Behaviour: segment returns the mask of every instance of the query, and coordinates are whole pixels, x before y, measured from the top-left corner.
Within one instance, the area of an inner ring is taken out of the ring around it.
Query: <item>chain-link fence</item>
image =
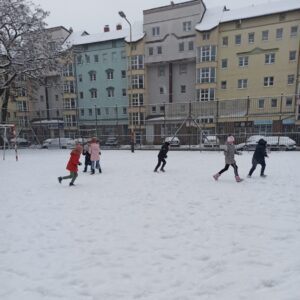
[[[139,103],[135,106],[114,106],[85,108],[76,108],[76,105],[62,109],[30,110],[22,108],[10,114],[9,123],[16,123],[19,146],[37,145],[41,146],[50,139],[56,139],[60,140],[66,138],[75,139],[85,142],[94,136],[98,137],[103,147],[114,148],[126,148],[134,141],[136,149],[157,148],[166,138],[170,140],[173,147],[179,149],[220,149],[225,142],[228,134],[234,134],[237,144],[248,144],[253,140],[253,136],[273,137],[279,148],[284,148],[283,143],[287,143],[287,138],[293,140],[298,147],[300,143],[300,122],[298,112],[297,99],[296,95],[278,96],[241,99],[172,103],[163,103],[148,105],[143,105]],[[9,133],[6,139],[9,143],[11,137]],[[3,145],[4,138],[3,133],[0,133]],[[60,147],[64,142],[59,142]]]

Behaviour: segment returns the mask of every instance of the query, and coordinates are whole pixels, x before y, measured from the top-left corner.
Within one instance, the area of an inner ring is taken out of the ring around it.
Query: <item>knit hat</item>
[[[233,136],[231,135],[227,137],[227,143],[234,143],[235,140]]]

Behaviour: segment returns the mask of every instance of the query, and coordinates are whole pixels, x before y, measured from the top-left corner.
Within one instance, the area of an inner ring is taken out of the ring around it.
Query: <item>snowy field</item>
[[[13,150],[6,153],[6,161],[0,160],[0,300],[245,300],[300,300],[300,183],[299,176],[300,152],[272,152],[267,160],[266,179],[259,177],[259,166],[251,179],[245,178],[251,165],[251,152],[236,157],[241,177],[246,179],[240,183],[235,183],[232,168],[215,182],[211,176],[224,166],[224,154],[214,152],[169,152],[166,173],[153,173],[157,158],[157,151],[102,151],[102,174],[91,175],[83,172],[81,166],[75,187],[68,187],[68,180],[59,185],[57,176],[68,174],[65,168],[69,155],[69,150],[19,150],[19,161],[15,163]]]

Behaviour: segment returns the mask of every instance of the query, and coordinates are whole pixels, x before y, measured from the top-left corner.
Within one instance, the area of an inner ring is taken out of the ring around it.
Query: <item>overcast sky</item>
[[[125,21],[118,15],[118,11],[123,10],[131,22],[141,21],[143,16],[142,12],[143,10],[170,4],[170,0],[88,0],[79,1],[75,0],[30,0],[35,4],[39,5],[42,9],[50,12],[50,16],[46,20],[48,24],[48,27],[60,26],[61,25],[67,28],[67,29],[71,27],[76,31],[85,30],[92,33],[102,32],[104,25],[108,24],[113,29],[117,23],[122,23],[124,27],[128,27]],[[257,4],[276,1],[279,0],[204,0],[205,5],[208,7],[221,6],[225,5],[229,8],[239,7],[255,3]],[[185,1],[174,0],[175,3],[180,3]]]

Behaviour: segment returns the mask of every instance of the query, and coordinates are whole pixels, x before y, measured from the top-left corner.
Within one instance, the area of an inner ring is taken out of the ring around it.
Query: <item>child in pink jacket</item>
[[[93,137],[90,144],[89,149],[91,164],[91,173],[92,175],[95,174],[95,168],[99,169],[99,173],[103,173],[102,172],[100,165],[100,146],[96,137]]]

